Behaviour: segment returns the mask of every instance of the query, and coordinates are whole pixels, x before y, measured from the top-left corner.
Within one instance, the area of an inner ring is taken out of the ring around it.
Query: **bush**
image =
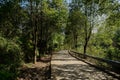
[[[15,78],[15,74],[11,72],[5,70],[1,70],[0,73],[0,80],[14,80]]]
[[[18,71],[19,70],[17,70],[20,65],[21,61],[21,50],[18,44],[15,43],[10,40],[8,40],[2,37],[0,37],[0,80],[9,80],[7,79],[12,80],[13,80],[13,78],[17,77]]]

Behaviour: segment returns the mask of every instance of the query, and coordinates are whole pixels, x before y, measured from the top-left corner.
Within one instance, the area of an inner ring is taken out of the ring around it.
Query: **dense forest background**
[[[0,76],[4,76],[14,78],[17,74],[17,69],[20,65],[22,63],[31,62],[36,63],[37,56],[38,57],[40,57],[46,54],[50,54],[52,51],[64,49],[73,50],[79,51],[81,53],[99,57],[112,60],[119,61],[120,61],[120,0],[0,0]],[[4,75],[7,74],[9,75]]]

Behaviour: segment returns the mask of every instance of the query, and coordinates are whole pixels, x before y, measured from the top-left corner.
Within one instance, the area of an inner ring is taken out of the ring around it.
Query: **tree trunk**
[[[85,40],[84,51],[84,58],[86,58],[86,53],[88,42],[87,37]]]
[[[31,16],[30,21],[31,19],[31,26],[33,29],[33,39],[34,51],[33,63],[36,63],[36,49],[35,36],[35,29],[33,21],[33,9],[32,0],[30,0],[30,6]]]
[[[35,48],[34,55],[34,62],[32,63],[36,64],[37,58],[36,53],[37,55],[37,48]]]
[[[38,42],[37,37],[37,22],[38,24],[37,16],[35,16],[34,19],[35,23],[33,24],[35,24],[34,29],[34,45],[35,43],[34,48],[35,46],[34,53],[34,65],[36,63],[37,57],[36,59],[37,55],[37,40]]]

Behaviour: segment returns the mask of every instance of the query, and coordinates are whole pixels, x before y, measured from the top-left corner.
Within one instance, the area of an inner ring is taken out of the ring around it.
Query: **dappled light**
[[[50,70],[50,65],[48,64],[49,65],[45,65],[42,63],[37,63],[37,65],[33,65],[32,67],[26,67],[25,69],[25,67],[20,70],[20,76],[19,74],[18,80],[22,80],[20,79],[25,80],[47,80],[51,78],[51,77],[50,73],[51,75]],[[42,68],[41,65],[44,65]]]
[[[115,80],[120,79],[120,21],[120,0],[0,0],[0,80]]]
[[[76,79],[85,80],[85,79],[92,80],[116,80],[119,78],[114,78],[113,75],[108,74],[108,73],[103,71],[102,69],[96,68],[96,67],[89,64],[87,62],[81,61],[73,57],[71,57],[71,55],[66,51],[61,51],[57,53],[54,53],[52,58],[51,65],[51,74],[52,72],[51,77],[51,79],[54,80],[78,80]],[[60,55],[62,56],[59,56]]]

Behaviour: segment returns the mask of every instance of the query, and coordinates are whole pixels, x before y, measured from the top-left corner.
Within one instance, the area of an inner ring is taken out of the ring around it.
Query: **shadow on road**
[[[52,77],[52,79],[50,80],[117,80],[119,79],[115,79],[111,76],[106,73],[102,72],[103,71],[97,70],[97,69],[90,66],[81,64],[82,65],[78,64],[80,65],[76,64],[72,65],[74,64],[69,65],[71,64],[67,65],[55,65],[51,66],[53,67],[52,74],[53,72]]]

